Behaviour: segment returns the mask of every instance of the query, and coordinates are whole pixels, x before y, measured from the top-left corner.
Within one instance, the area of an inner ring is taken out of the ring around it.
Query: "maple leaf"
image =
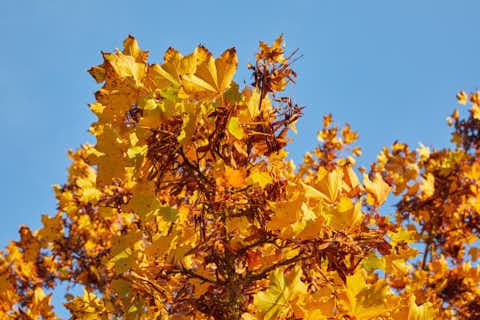
[[[237,67],[238,61],[235,49],[233,48],[227,50],[218,58],[214,59],[209,51],[201,45],[195,49],[195,54],[197,61],[196,69],[194,73],[187,73],[182,77],[182,81],[185,88],[186,92],[191,93],[195,98],[200,99],[215,97],[222,94],[225,90],[229,88]]]
[[[435,190],[435,186],[434,181],[435,183],[435,178],[433,174],[429,173],[428,174],[426,178],[427,179],[421,178],[422,184],[420,185],[420,189],[422,192],[421,199],[424,200],[429,198],[434,195]]]
[[[109,318],[108,314],[105,309],[103,301],[98,298],[95,294],[91,293],[84,289],[84,293],[83,297],[77,297],[63,305],[70,311],[72,315],[78,319],[87,320],[102,319],[107,319]]]
[[[352,200],[346,197],[341,197],[335,209],[328,213],[328,224],[334,228],[333,229],[350,231],[355,229],[363,219],[363,214],[361,210],[361,206],[362,202],[358,201],[354,204]]]
[[[242,170],[237,170],[232,168],[228,166],[225,166],[225,176],[227,183],[231,186],[235,188],[240,188],[244,186],[245,186],[246,171]]]
[[[44,227],[36,232],[39,238],[47,241],[52,242],[62,237],[63,235],[63,228],[62,213],[60,212],[54,217],[50,217],[46,215],[42,215],[41,220],[44,226]]]
[[[285,59],[283,55],[284,50],[283,45],[284,45],[283,40],[283,34],[282,34],[273,42],[275,43],[271,46],[261,41],[260,42],[260,50],[261,52],[256,54],[257,59],[263,59],[270,60],[274,62],[285,62]]]
[[[250,179],[251,183],[260,185],[263,188],[267,185],[273,182],[273,180],[271,176],[268,173],[255,170],[253,170],[248,177],[248,179],[249,181]]]
[[[38,287],[34,289],[33,298],[31,310],[32,314],[38,316],[42,316],[43,318],[47,318],[52,316],[53,315],[52,311],[53,307],[50,303],[51,298],[51,294],[47,296],[44,292],[40,287]]]
[[[176,50],[170,47],[164,55],[164,64],[161,66],[157,64],[150,65],[148,68],[148,77],[155,89],[156,88],[162,90],[166,89],[172,85],[177,87],[181,87],[182,76],[186,74],[191,74],[195,72],[197,64],[197,51],[184,57]]]
[[[269,285],[267,290],[259,293],[254,296],[254,304],[263,315],[263,319],[267,320],[274,319],[280,315],[287,312],[291,308],[290,301],[292,300],[298,295],[306,292],[306,287],[301,280],[302,272],[300,268],[297,268],[285,276],[284,272],[278,269],[272,273],[269,279]]]
[[[385,182],[378,172],[375,176],[373,181],[370,180],[366,174],[364,174],[364,178],[363,180],[366,190],[370,193],[370,197],[367,196],[367,200],[371,205],[380,206],[386,199],[391,189],[391,187]]]
[[[468,95],[464,92],[466,91],[461,90],[457,95],[458,102],[461,104],[465,105],[467,101],[468,97]]]
[[[408,299],[407,305],[398,310],[393,313],[393,320],[401,320],[405,319],[410,320],[420,320],[435,319],[437,315],[437,312],[434,307],[431,303],[426,303],[419,306],[416,304],[416,300],[415,295],[411,295]]]
[[[390,306],[386,305],[387,297],[389,294],[389,286],[383,279],[379,280],[373,285],[368,285],[365,280],[366,276],[364,271],[362,269],[358,269],[354,275],[347,277],[346,290],[346,294],[349,302],[347,306],[351,315],[354,315],[358,319],[371,319],[380,315],[390,310]]]
[[[239,123],[239,119],[236,117],[235,117],[230,118],[230,119],[227,127],[229,132],[237,139],[239,140],[243,139],[244,135],[245,135],[243,130]]]

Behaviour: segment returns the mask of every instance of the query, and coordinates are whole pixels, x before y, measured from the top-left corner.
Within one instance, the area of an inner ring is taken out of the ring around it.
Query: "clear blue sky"
[[[260,40],[270,42],[283,32],[289,49],[299,48],[304,57],[296,65],[298,80],[292,94],[299,105],[306,106],[304,118],[297,124],[299,133],[288,149],[296,161],[300,160],[305,152],[314,148],[321,118],[325,113],[332,113],[335,120],[341,124],[348,122],[359,134],[364,153],[362,164],[369,164],[383,147],[398,139],[416,146],[419,140],[426,145],[440,148],[448,145],[449,131],[445,119],[456,105],[455,94],[461,89],[474,90],[480,87],[480,65],[478,61],[480,49],[478,16],[480,2],[456,0],[390,1],[222,1],[66,1],[62,0],[14,1],[5,0],[0,3],[0,26],[3,38],[0,53],[0,135],[2,142],[0,166],[3,170],[0,191],[2,206],[0,229],[0,248],[17,237],[17,230],[20,223],[39,228],[41,214],[54,214],[56,206],[51,185],[65,183],[68,163],[65,152],[87,141],[95,144],[95,138],[86,132],[94,118],[86,105],[94,101],[93,93],[99,88],[85,70],[101,62],[100,50],[109,51],[122,47],[122,42],[129,33],[138,39],[141,48],[151,50],[149,62],[162,62],[163,53],[170,45],[187,54],[201,43],[217,55],[235,45],[239,55],[239,71],[235,79],[239,82],[250,81],[245,64],[251,60]]]

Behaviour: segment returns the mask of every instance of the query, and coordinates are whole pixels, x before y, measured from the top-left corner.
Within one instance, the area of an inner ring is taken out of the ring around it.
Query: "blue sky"
[[[293,159],[299,161],[305,152],[314,149],[322,115],[330,112],[339,124],[349,123],[360,135],[359,144],[363,149],[362,163],[368,165],[385,145],[390,145],[397,139],[417,147],[418,142],[439,148],[448,146],[449,132],[445,119],[457,105],[455,95],[460,89],[475,90],[480,87],[478,25],[479,1],[384,1],[176,1],[67,1],[40,0],[36,1],[1,1],[0,6],[0,26],[3,38],[0,53],[0,134],[3,144],[0,161],[3,172],[0,188],[2,206],[0,230],[0,248],[17,238],[18,225],[25,224],[38,229],[41,214],[54,214],[56,206],[51,184],[61,184],[66,180],[67,150],[78,147],[85,142],[95,143],[95,139],[86,130],[95,119],[86,105],[94,101],[93,93],[99,88],[85,70],[101,62],[100,50],[111,51],[122,46],[122,42],[130,33],[137,38],[141,48],[151,50],[149,62],[161,63],[163,54],[170,45],[188,54],[200,43],[217,55],[234,45],[239,55],[239,70],[235,78],[236,82],[251,81],[245,65],[251,60],[260,40],[271,42],[282,32],[289,49],[299,48],[303,58],[295,64],[298,75],[296,88],[288,91],[299,105],[305,106],[305,115],[297,125],[299,132],[288,148]]]

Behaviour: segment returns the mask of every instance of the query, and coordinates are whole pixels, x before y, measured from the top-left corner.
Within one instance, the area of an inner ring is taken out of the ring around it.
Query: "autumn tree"
[[[26,226],[20,227],[20,241],[11,241],[0,257],[0,319],[56,319],[49,293],[59,282],[79,284],[85,290],[82,296],[67,294],[65,306],[74,319],[360,319],[480,319],[480,270],[472,264],[480,254],[477,247],[480,203],[478,195],[480,172],[480,93],[471,94],[468,118],[461,119],[457,110],[450,119],[455,148],[438,150],[422,146],[415,151],[400,143],[384,149],[368,173],[355,165],[361,150],[355,145],[358,135],[347,125],[340,129],[327,114],[318,135],[319,145],[297,166],[286,158],[287,133],[294,128],[304,109],[282,93],[297,77],[292,67],[297,55],[287,53],[281,36],[271,45],[261,42],[255,63],[247,66],[254,82],[241,86],[232,80],[238,64],[235,48],[228,49],[217,59],[202,45],[186,56],[171,48],[165,53],[163,65],[147,63],[148,52],[140,50],[134,37],[126,38],[122,52],[102,53],[104,62],[88,71],[102,85],[89,109],[99,118],[89,129],[97,141],[95,146],[86,144],[68,154],[72,160],[66,184],[54,187],[58,205],[57,215],[42,217],[43,228],[33,232]],[[392,188],[399,200],[396,214],[381,208]],[[464,105],[468,96],[462,91],[458,97]]]

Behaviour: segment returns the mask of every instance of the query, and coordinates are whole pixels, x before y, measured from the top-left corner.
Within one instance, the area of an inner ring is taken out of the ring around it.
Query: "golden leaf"
[[[461,104],[465,105],[468,99],[468,95],[466,94],[464,90],[461,90],[457,95],[458,102]]]
[[[273,182],[273,180],[271,176],[266,172],[262,172],[257,170],[255,170],[248,176],[248,180],[252,181],[251,182],[251,183],[260,185],[263,188],[267,185]]]
[[[373,181],[372,182],[365,173],[363,181],[366,189],[374,198],[367,197],[367,201],[372,205],[376,206],[380,206],[386,199],[391,188],[383,179],[379,173],[376,173]]]
[[[186,92],[191,94],[198,99],[210,98],[222,95],[225,90],[228,89],[235,73],[238,61],[235,49],[233,48],[226,50],[219,58],[214,59],[209,51],[202,46],[196,48],[195,53],[197,60],[197,66],[195,72],[186,74],[182,77],[182,82],[185,88]]]
[[[157,64],[150,65],[148,69],[148,77],[156,89],[164,90],[172,86],[180,88],[183,76],[187,74],[192,74],[195,72],[197,64],[197,50],[191,54],[184,57],[176,50],[170,47],[164,55],[164,64],[161,66]]]
[[[245,170],[237,170],[232,168],[228,166],[225,166],[225,178],[229,185],[235,188],[239,188],[244,187],[246,183],[245,178],[246,180],[246,174]]]
[[[420,199],[425,200],[433,196],[435,191],[435,178],[433,174],[432,173],[428,173],[426,179],[422,178],[421,179],[422,183],[420,185],[420,189],[422,192]]]
[[[306,287],[300,279],[302,275],[302,269],[297,267],[287,275],[278,269],[272,273],[269,279],[269,286],[266,291],[258,293],[254,296],[254,304],[263,315],[263,320],[268,320],[275,319],[282,314],[286,313],[290,308],[290,301],[294,299],[299,294],[306,293]]]
[[[384,279],[380,279],[372,285],[368,285],[365,280],[366,276],[365,271],[359,268],[354,275],[347,277],[346,292],[348,300],[347,308],[350,312],[350,314],[360,320],[367,320],[382,315],[391,309],[386,305],[387,297],[389,294],[389,287]]]
[[[339,230],[351,231],[357,228],[363,218],[363,214],[361,210],[361,201],[357,201],[354,205],[350,198],[346,197],[341,197],[337,204],[336,208],[328,214],[328,224],[333,228]]]
[[[239,140],[243,139],[244,135],[244,132],[242,128],[239,123],[239,119],[236,117],[231,117],[228,124],[228,130],[235,138]]]

